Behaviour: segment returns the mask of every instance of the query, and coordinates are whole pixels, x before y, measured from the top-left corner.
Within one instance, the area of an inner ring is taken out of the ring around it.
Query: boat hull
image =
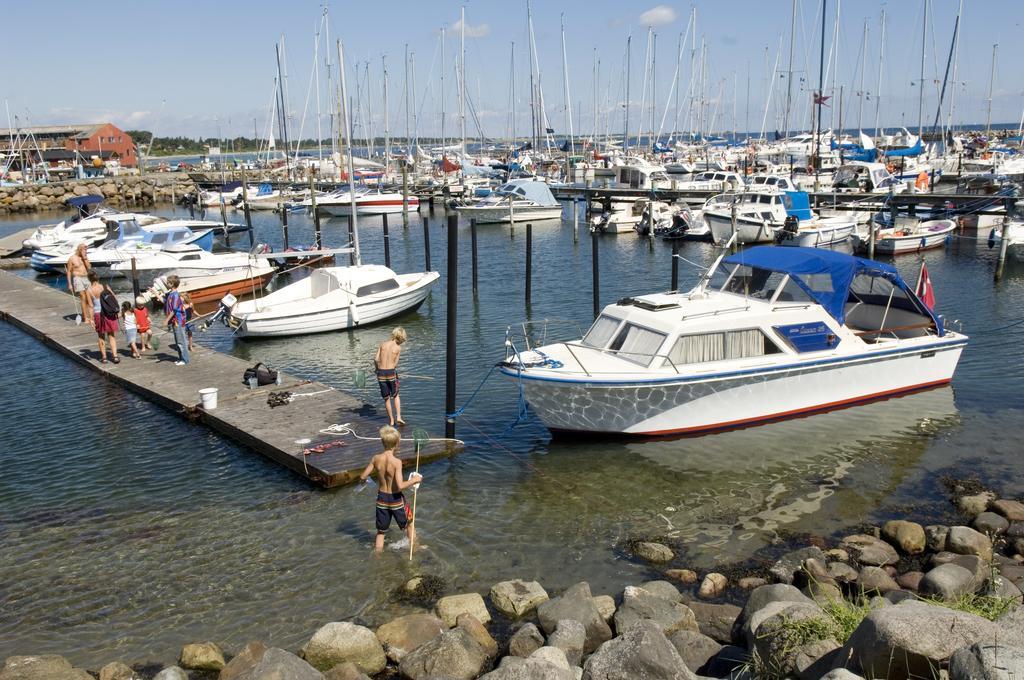
[[[188,292],[193,302],[198,303],[219,300],[228,294],[247,294],[263,288],[275,275],[277,271],[271,271],[264,274],[255,276],[244,276],[240,278],[236,275],[229,274],[213,275],[183,281],[180,287],[181,292]]]
[[[643,436],[698,434],[747,426],[839,408],[943,385],[950,381],[967,339],[958,338],[847,357],[834,357],[793,365],[643,381],[588,381],[522,376],[522,387],[529,406],[553,432],[610,433]],[[521,374],[508,365],[501,371],[516,381]]]
[[[456,209],[461,216],[468,219],[475,219],[478,224],[493,223],[526,222],[536,220],[560,219],[562,214],[562,206],[521,208],[512,210],[510,219],[510,212],[507,206],[485,207],[463,206]]]
[[[811,247],[826,247],[844,242],[852,236],[856,225],[852,222],[842,223],[831,225],[823,225],[804,231],[798,231],[795,235],[785,231],[778,245],[784,246]]]
[[[368,199],[356,201],[356,215],[372,215],[395,214],[403,212],[405,203],[400,199]],[[336,216],[343,216],[351,214],[351,205],[347,203],[332,203],[322,205],[318,203],[318,208],[329,214]],[[410,195],[408,202],[409,210],[414,211],[419,209],[419,201],[417,197]]]
[[[777,228],[763,221],[754,221],[737,216],[736,223],[737,242],[744,244],[759,243],[773,243]],[[732,235],[732,222],[731,215],[727,216],[718,215],[713,213],[705,212],[704,217],[706,223],[710,229],[713,241],[720,243],[728,241]]]

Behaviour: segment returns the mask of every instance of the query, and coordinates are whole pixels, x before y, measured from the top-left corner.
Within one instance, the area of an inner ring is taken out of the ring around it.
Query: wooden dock
[[[23,250],[23,241],[31,236],[35,231],[37,227],[30,227],[0,238],[0,257],[8,257],[17,253]]]
[[[0,318],[41,340],[44,344],[97,374],[189,419],[201,423],[279,463],[316,484],[329,488],[355,482],[372,455],[382,450],[376,432],[387,421],[369,413],[370,407],[355,397],[322,384],[283,373],[281,386],[272,385],[251,390],[242,383],[242,374],[251,363],[198,345],[189,366],[175,366],[176,355],[170,334],[161,334],[159,350],[146,353],[140,361],[131,358],[119,333],[120,364],[100,364],[96,335],[89,325],[75,323],[75,301],[70,295],[25,278],[0,270]],[[421,445],[420,463],[459,453],[464,445],[458,440],[431,439]],[[216,386],[219,390],[218,408],[208,411],[201,409],[198,389]],[[400,458],[407,463],[416,459],[411,425],[404,430]],[[270,392],[287,391],[300,395],[287,404],[272,409],[267,402]],[[335,424],[348,424],[356,435],[332,435],[319,432]],[[341,443],[310,454],[309,449],[333,442]],[[155,329],[163,314],[152,314]],[[295,440],[310,439],[309,444],[299,445]]]

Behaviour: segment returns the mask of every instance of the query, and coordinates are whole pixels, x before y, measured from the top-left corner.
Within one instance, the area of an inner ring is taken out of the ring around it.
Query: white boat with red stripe
[[[367,189],[359,189],[354,196],[356,211],[358,215],[376,215],[402,213],[407,199],[409,210],[416,211],[419,207],[419,200],[416,196],[411,194],[406,198],[399,192],[372,191]],[[346,216],[351,213],[351,196],[349,188],[345,187],[336,191],[316,197],[315,201],[317,209],[332,215]],[[302,204],[311,208],[312,202],[308,198]]]
[[[948,384],[968,337],[944,328],[943,322],[889,265],[817,248],[758,246],[718,260],[692,291],[627,298],[605,308],[586,334],[572,341],[533,345],[536,326],[524,326],[522,337],[509,331],[501,372],[519,383],[529,406],[553,433],[606,433],[647,436],[696,434],[746,426],[854,405]]]

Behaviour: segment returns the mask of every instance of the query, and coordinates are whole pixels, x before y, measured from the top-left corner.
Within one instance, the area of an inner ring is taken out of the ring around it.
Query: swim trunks
[[[399,396],[399,390],[400,386],[397,369],[377,369],[376,374],[382,398],[386,400]]]
[[[76,293],[81,293],[88,289],[90,283],[87,276],[73,276],[72,281],[73,291]]]
[[[408,522],[412,517],[411,511],[402,493],[389,493],[378,490],[376,505],[376,527],[379,534],[387,531],[393,518],[400,529],[404,530]]]

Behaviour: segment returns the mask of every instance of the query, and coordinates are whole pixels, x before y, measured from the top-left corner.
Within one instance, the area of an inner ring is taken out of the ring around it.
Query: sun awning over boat
[[[84,206],[100,203],[104,200],[104,197],[99,195],[89,194],[91,195],[77,196],[69,199],[65,202],[70,206],[80,208]]]
[[[772,272],[787,274],[813,299],[823,306],[828,313],[841,323],[845,323],[845,307],[850,297],[850,290],[855,278],[863,276],[884,278],[901,291],[909,299],[920,314],[930,317],[935,322],[939,335],[943,335],[941,320],[921,302],[893,266],[825,249],[797,247],[784,248],[769,246],[757,246],[726,257],[723,263],[731,265],[743,265]]]

